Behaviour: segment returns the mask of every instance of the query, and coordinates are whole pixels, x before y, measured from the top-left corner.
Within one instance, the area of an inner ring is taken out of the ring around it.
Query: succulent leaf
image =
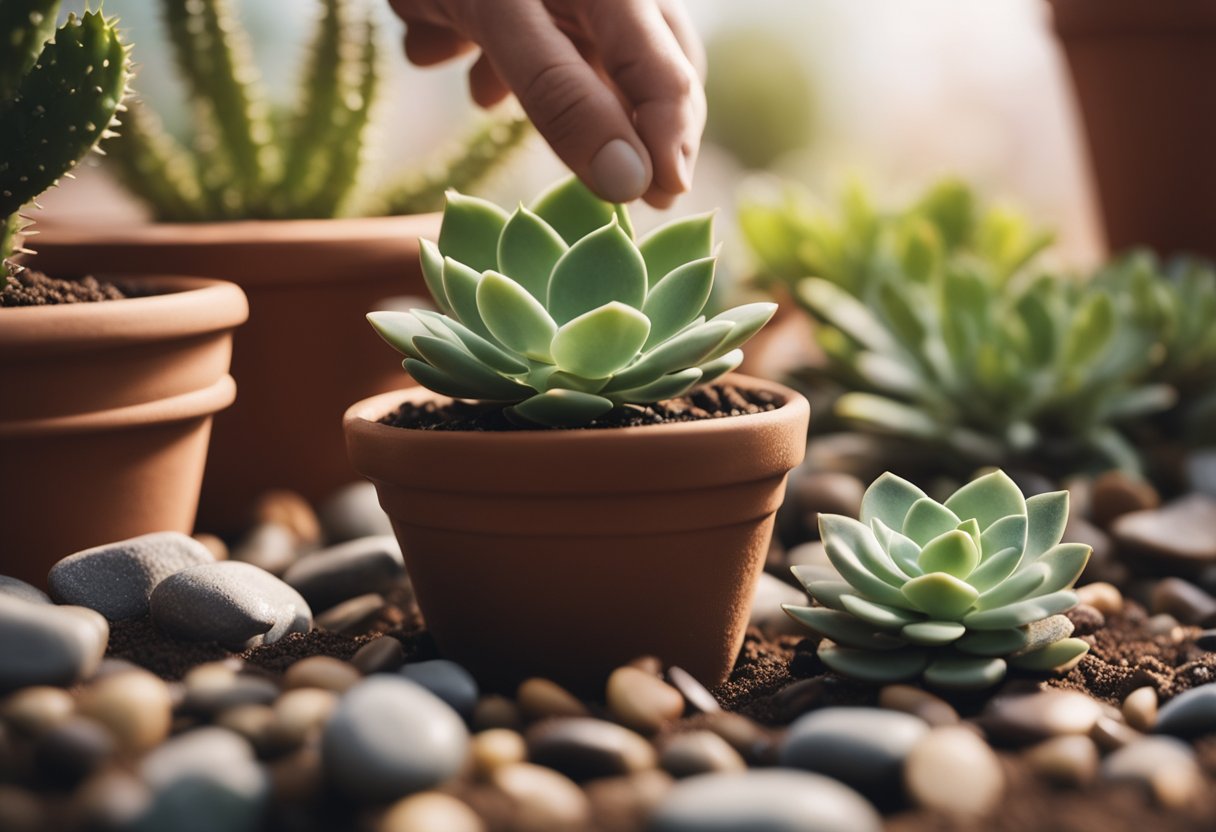
[[[698,368],[690,368],[665,375],[645,385],[611,393],[611,398],[618,403],[641,403],[658,401],[679,396],[686,392],[702,380],[702,371]]]
[[[645,302],[647,288],[645,264],[638,249],[614,218],[609,224],[589,234],[571,246],[555,265],[549,282],[547,307],[556,322],[563,324],[582,314],[614,301],[626,304],[640,310]]]
[[[420,239],[420,262],[421,268],[427,288],[439,309],[448,314],[452,314],[452,308],[447,296],[444,284],[444,259],[437,245],[432,241],[425,239]]]
[[[540,301],[544,302],[547,296],[549,281],[554,267],[569,248],[558,233],[541,218],[521,205],[508,219],[497,242],[497,268],[501,273],[510,275]]]
[[[929,664],[929,655],[926,651],[906,650],[884,653],[882,662],[876,661],[872,652],[832,645],[819,648],[818,656],[827,666],[841,674],[878,684],[907,680],[919,676]]]
[[[445,255],[477,273],[498,268],[498,241],[508,218],[501,208],[485,200],[449,191],[437,248]]]
[[[867,524],[876,518],[891,529],[902,529],[906,518],[912,507],[917,501],[926,498],[923,491],[911,483],[891,473],[887,472],[881,475],[864,493],[860,511],[860,522]]]
[[[445,257],[443,269],[443,280],[444,294],[455,318],[480,334],[489,336],[490,332],[483,319],[477,300],[478,289],[483,279],[483,275],[450,257]]]
[[[918,559],[918,564],[925,573],[942,572],[958,578],[966,578],[980,562],[979,552],[971,536],[958,529],[945,532],[926,543]]]
[[[699,315],[709,298],[713,285],[716,262],[715,258],[701,258],[681,265],[673,269],[652,286],[641,308],[651,321],[651,332],[646,344],[647,348],[663,342],[677,333]]]
[[[610,223],[615,213],[613,206],[600,200],[576,177],[569,177],[556,183],[536,198],[532,205],[532,211],[556,230],[568,245],[573,245],[596,230]],[[631,233],[631,227],[622,220],[622,224]]]
[[[736,369],[742,362],[744,356],[742,350],[736,349],[700,365],[699,366],[701,383],[708,383]]]
[[[594,379],[607,378],[632,361],[645,342],[650,330],[650,320],[641,312],[616,300],[576,317],[559,327],[551,342],[552,359],[561,370],[575,375]]]
[[[555,427],[570,427],[584,424],[610,411],[614,405],[612,401],[593,394],[567,389],[555,389],[531,397],[513,407],[511,412],[530,421],[543,425]]]
[[[558,328],[544,307],[524,288],[510,278],[491,270],[486,272],[476,289],[476,305],[487,328],[501,343],[520,354],[539,361],[552,362],[551,345]]]
[[[673,271],[689,262],[690,258],[710,258],[713,246],[713,213],[673,220],[651,232],[639,242],[638,247],[645,262],[649,282],[652,288]]]
[[[822,637],[827,638],[845,647],[882,651],[895,649],[908,644],[904,639],[878,632],[871,626],[850,614],[820,607],[801,607],[783,604],[783,609],[790,617],[811,629]]]
[[[938,536],[957,529],[961,521],[952,511],[928,497],[923,497],[912,505],[904,519],[901,533],[923,547]]]
[[[1026,542],[1024,555],[1028,559],[1037,558],[1059,543],[1063,536],[1067,524],[1069,505],[1069,494],[1066,490],[1035,495],[1026,500],[1028,536]]]

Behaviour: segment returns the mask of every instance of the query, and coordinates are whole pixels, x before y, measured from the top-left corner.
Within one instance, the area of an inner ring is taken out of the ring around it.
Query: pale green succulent
[[[871,682],[883,683],[922,677],[933,686],[961,689],[985,689],[1003,679],[1009,666],[1040,672],[1067,669],[1090,649],[1086,641],[1071,637],[1073,626],[1063,614],[1078,603],[1072,588],[1088,562],[1092,548],[1080,543],[1060,543],[1068,517],[1068,493],[1061,491],[1026,498],[1008,476],[998,470],[964,485],[943,503],[935,502],[913,484],[887,472],[865,491],[859,520],[839,515],[820,515],[820,527],[827,554],[839,576],[825,577],[822,568],[792,567],[817,607],[782,606],[791,617],[824,638],[817,655],[838,673]]]
[[[382,338],[406,356],[404,367],[419,383],[443,395],[504,404],[511,419],[548,426],[582,426],[622,405],[652,403],[681,395],[736,368],[744,356],[739,348],[771,318],[777,305],[757,302],[725,311],[708,320],[701,314],[712,289],[716,262],[712,239],[712,213],[669,222],[635,243],[627,209],[600,201],[574,177],[553,186],[528,208],[521,206],[511,214],[484,200],[449,192],[438,243],[421,242],[421,265],[432,296],[441,311],[375,312],[367,316]]]

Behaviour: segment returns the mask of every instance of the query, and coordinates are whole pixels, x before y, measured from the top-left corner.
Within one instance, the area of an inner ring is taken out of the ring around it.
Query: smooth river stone
[[[111,620],[122,620],[140,617],[148,613],[150,597],[157,585],[167,577],[186,568],[214,562],[214,556],[201,542],[179,532],[158,532],[88,549],[66,557],[54,565],[48,575],[50,594],[59,603],[90,607]]]
[[[320,612],[356,596],[389,591],[403,581],[405,574],[402,553],[396,538],[390,534],[357,539],[305,556],[290,566],[283,575],[283,579],[303,596],[314,610]]]
[[[1187,743],[1172,737],[1152,736],[1138,740],[1110,754],[1103,762],[1101,768],[1102,778],[1107,781],[1128,781],[1137,782],[1147,787],[1162,805],[1171,808],[1184,808],[1197,799],[1205,788],[1203,776],[1193,750]]]
[[[684,698],[678,690],[652,674],[634,667],[620,667],[610,675],[606,687],[606,700],[609,711],[614,718],[628,727],[647,734],[654,733],[683,714],[685,705]]]
[[[742,756],[725,740],[711,731],[700,730],[673,734],[662,746],[659,765],[674,777],[682,778],[716,772],[744,771],[748,767]]]
[[[464,667],[450,660],[438,659],[407,664],[398,671],[401,676],[423,687],[442,700],[465,718],[471,718],[478,701],[479,691],[477,683],[473,677]]]
[[[779,759],[782,766],[809,770],[837,779],[874,799],[893,800],[899,792],[905,758],[930,729],[924,720],[906,713],[873,708],[837,707],[821,709],[801,717],[792,724],[780,751]]]
[[[1103,715],[1103,705],[1083,694],[1069,691],[1050,690],[1026,695],[1004,695],[993,699],[981,714],[980,723],[993,740],[1011,744],[1029,744],[1055,736],[1074,734],[1088,734]]]
[[[1184,692],[1163,705],[1158,710],[1155,731],[1161,734],[1167,734],[1186,738],[1216,731],[1216,684],[1209,683]]]
[[[319,514],[322,527],[328,540],[339,542],[377,535],[392,535],[393,531],[389,518],[381,508],[375,486],[368,481],[358,481],[344,487],[331,496],[322,506]]]
[[[171,575],[159,584],[153,592],[150,604],[153,622],[170,636],[186,641],[214,641],[235,650],[272,643],[291,633],[310,631],[312,624],[311,610],[300,594],[270,573],[244,562],[227,561],[194,566]]]
[[[658,760],[653,746],[642,737],[626,728],[604,720],[582,717],[548,719],[534,725],[527,731],[526,737],[531,761],[554,769],[578,781],[623,774],[653,768]]]
[[[26,582],[10,576],[0,575],[0,597],[13,597],[34,603],[51,604],[51,599],[45,592]]]
[[[876,809],[859,794],[836,780],[806,772],[772,769],[735,773],[706,774],[683,780],[674,787],[652,816],[648,832],[880,832],[883,823]]]
[[[356,799],[373,802],[388,801],[438,785],[456,774],[464,764],[469,752],[469,736],[462,719],[450,706],[416,683],[394,676],[380,674],[367,679],[344,694],[322,733],[322,755],[326,772],[339,788]]]
[[[1005,776],[999,760],[989,745],[968,727],[948,726],[933,730],[914,746],[906,760],[904,775],[905,788],[913,801],[924,808],[955,815],[985,815],[999,804],[1005,789]]]
[[[0,693],[34,685],[66,686],[90,677],[98,668],[108,643],[109,627],[105,618],[91,609],[72,606],[59,606],[21,600],[13,596],[0,596],[0,674]]]
[[[1191,494],[1157,509],[1138,511],[1121,517],[1113,524],[1112,531],[1121,550],[1147,558],[1167,561],[1178,567],[1192,569],[1216,562],[1216,498],[1202,494]],[[1159,563],[1158,568],[1162,569],[1168,565]]]

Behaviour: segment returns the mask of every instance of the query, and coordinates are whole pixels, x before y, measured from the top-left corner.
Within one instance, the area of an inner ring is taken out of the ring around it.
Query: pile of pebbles
[[[801,470],[793,481],[780,536],[753,607],[752,626],[731,680],[711,692],[682,670],[646,656],[613,671],[597,699],[581,699],[549,679],[531,678],[509,693],[483,691],[464,668],[439,656],[425,633],[394,538],[369,486],[351,486],[318,512],[293,493],[274,493],[259,501],[254,528],[230,547],[216,537],[154,534],[77,553],[57,563],[48,577],[49,593],[0,577],[0,830],[373,830],[377,832],[809,832],[974,829],[1212,828],[1216,823],[1216,683],[1216,632],[1216,606],[1203,577],[1155,579],[1107,572],[1080,590],[1083,603],[1070,616],[1094,652],[1061,680],[1014,678],[993,693],[947,697],[913,685],[865,686],[839,679],[816,662],[815,645],[775,610],[783,599],[803,600],[782,576],[791,561],[831,569],[811,538],[817,511],[855,511],[861,484]],[[1110,540],[1106,566],[1127,568],[1118,553],[1121,519],[1176,506],[1128,507],[1081,530]],[[1101,508],[1104,485],[1094,482],[1090,498]]]

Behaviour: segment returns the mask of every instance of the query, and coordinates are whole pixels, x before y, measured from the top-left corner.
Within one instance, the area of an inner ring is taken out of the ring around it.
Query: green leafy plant
[[[821,573],[794,566],[793,571],[817,606],[782,605],[789,615],[824,639],[817,653],[824,663],[841,674],[878,683],[923,677],[930,684],[944,688],[981,689],[1001,681],[1010,666],[1038,672],[1070,668],[1090,649],[1086,641],[1071,637],[1073,626],[1062,614],[1076,605],[1078,596],[1071,589],[1092,555],[1089,545],[1060,542],[1068,517],[1068,493],[1061,491],[1026,498],[1008,476],[998,470],[964,485],[943,503],[936,502],[911,483],[887,472],[866,489],[859,520],[833,514],[820,515],[821,534],[827,554],[842,580],[823,580]]]
[[[1096,283],[1043,273],[1032,263],[1049,239],[1012,211],[981,210],[970,191],[954,182],[937,186],[907,211],[886,216],[874,212],[859,191],[846,198],[838,225],[816,217],[793,229],[800,212],[759,222],[753,214],[748,238],[771,261],[770,272],[817,321],[813,332],[824,358],[804,376],[811,386],[832,390],[831,410],[842,422],[955,461],[955,474],[986,466],[1032,467],[1053,474],[1115,466],[1137,472],[1142,463],[1122,428],[1129,422],[1172,406],[1176,393],[1148,375],[1156,335],[1128,323],[1112,293]]]
[[[772,317],[776,304],[756,303],[734,308],[708,320],[701,314],[712,288],[716,262],[712,240],[712,214],[690,217],[666,224],[636,242],[627,209],[600,201],[574,177],[547,190],[528,208],[521,206],[511,214],[484,200],[449,191],[438,244],[422,240],[421,263],[428,286],[440,311],[372,312],[367,318],[386,341],[407,357],[403,366],[418,382],[442,395],[504,404],[508,416],[518,421],[548,426],[584,425],[618,406],[651,403],[680,395],[735,368],[743,358],[739,347]]]
[[[279,113],[271,109],[251,60],[246,37],[237,24],[229,0],[161,0],[163,16],[178,68],[190,95],[198,131],[189,150],[167,133],[153,110],[133,103],[123,135],[110,149],[113,169],[129,191],[148,205],[158,220],[183,222],[217,220],[332,217],[348,211],[365,154],[365,141],[380,80],[376,32],[371,20],[354,21],[352,0],[322,0],[323,11],[303,73],[299,100],[293,112]],[[511,119],[500,129],[482,129],[468,146],[468,154],[458,154],[432,176],[415,183],[394,185],[390,199],[372,196],[367,203],[389,208],[407,205],[412,210],[437,210],[442,203],[430,180],[440,175],[467,188],[491,171],[525,135],[525,119]]]
[[[17,237],[27,226],[19,210],[66,175],[100,140],[109,137],[126,88],[129,68],[128,51],[119,38],[114,21],[105,19],[99,11],[86,10],[81,17],[72,15],[56,30],[59,0],[5,0],[0,7],[0,28],[7,42],[0,52],[0,264],[0,290],[18,267],[9,260],[17,250]]]

